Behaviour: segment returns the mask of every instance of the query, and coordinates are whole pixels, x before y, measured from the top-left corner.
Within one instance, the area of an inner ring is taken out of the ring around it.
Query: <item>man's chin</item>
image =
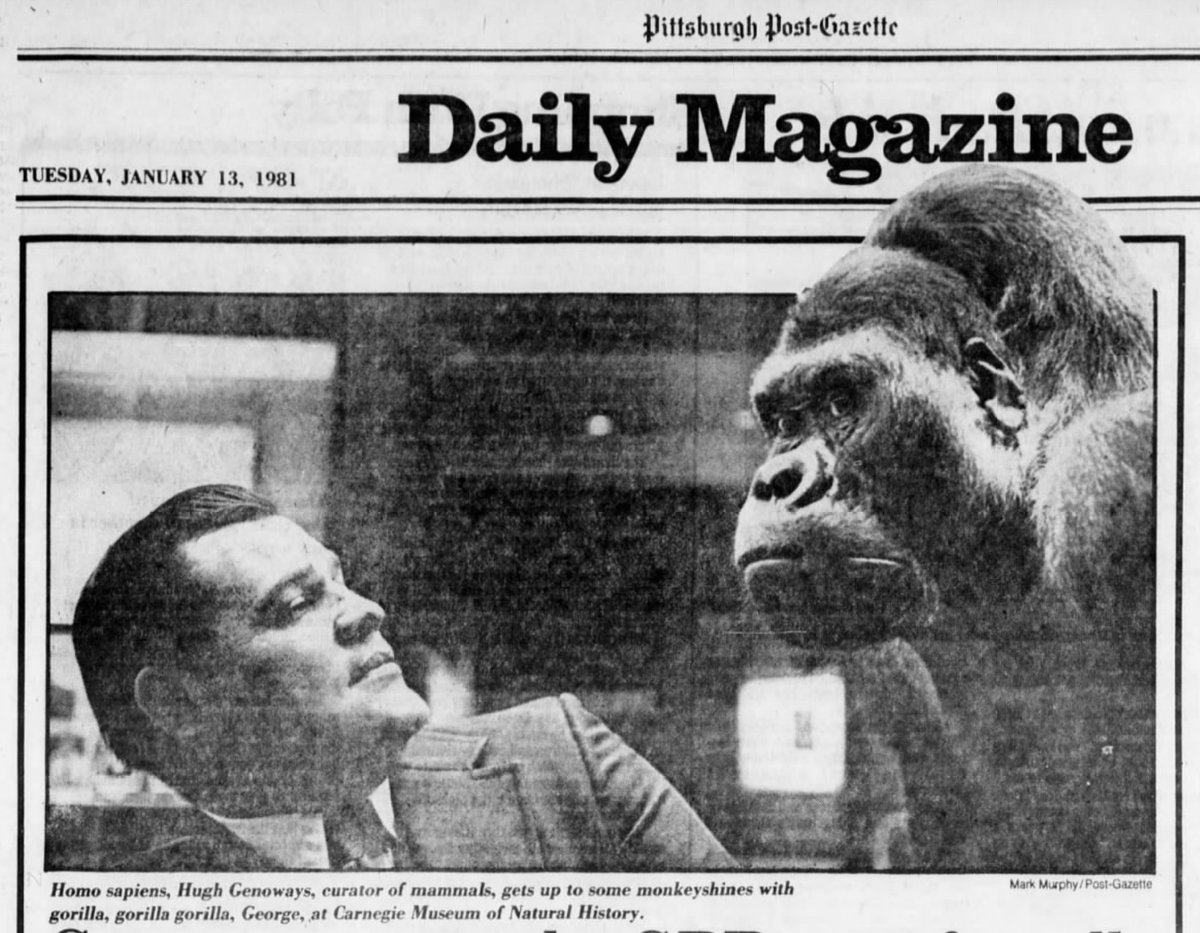
[[[426,723],[431,713],[424,699],[400,680],[396,685],[372,695],[365,702],[359,697],[352,714],[342,721],[336,735],[330,735],[325,744],[325,766],[335,773],[326,778],[334,785],[325,789],[325,793],[333,791],[339,796],[361,797],[368,794],[389,776],[388,763]]]
[[[370,719],[381,718],[384,724],[383,738],[405,740],[421,728],[429,718],[430,710],[425,700],[408,685],[404,678],[400,667],[395,662],[389,662],[373,669],[364,677],[351,686],[354,705],[372,711]]]
[[[429,706],[423,698],[409,687],[402,679],[375,697],[375,704],[383,719],[382,739],[390,741],[406,741],[426,724],[430,716]]]

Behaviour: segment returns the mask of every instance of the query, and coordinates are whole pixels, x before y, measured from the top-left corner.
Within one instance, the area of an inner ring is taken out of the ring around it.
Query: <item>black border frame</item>
[[[17,595],[18,617],[17,647],[18,655],[17,800],[17,932],[24,931],[25,821],[25,722],[23,706],[26,684],[26,625],[25,582],[27,569],[25,543],[27,498],[26,469],[28,455],[26,425],[28,401],[26,380],[29,327],[27,308],[28,247],[45,243],[163,243],[325,245],[404,244],[503,244],[516,245],[632,243],[652,244],[855,245],[863,238],[855,236],[478,236],[372,236],[368,237],[232,236],[41,234],[19,236],[19,341],[18,514]],[[1178,256],[1178,386],[1176,435],[1175,616],[1175,664],[1176,928],[1182,929],[1183,890],[1182,767],[1182,566],[1185,385],[1186,235],[1176,234],[1145,234],[1122,237],[1125,243],[1154,243],[1175,245]],[[965,874],[1011,874],[959,870],[899,872],[903,874],[946,876]],[[1154,392],[1157,430],[1161,427],[1158,421],[1158,330],[1155,326]],[[44,557],[47,586],[50,572],[49,536]],[[738,874],[772,873],[777,869],[741,869]],[[47,365],[50,353],[49,322],[45,320]],[[43,623],[49,664],[50,625]],[[1139,198],[1110,198],[1109,203],[1139,202]],[[49,489],[47,485],[44,521],[49,522]],[[49,446],[47,442],[44,469],[49,476]],[[1156,712],[1156,722],[1161,721],[1162,710]],[[1157,469],[1154,481],[1157,497]]]

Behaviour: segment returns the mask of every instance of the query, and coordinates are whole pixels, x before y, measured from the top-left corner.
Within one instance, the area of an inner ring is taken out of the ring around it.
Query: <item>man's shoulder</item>
[[[111,871],[163,872],[186,871],[222,871],[247,872],[279,869],[278,865],[204,815],[196,811],[188,833],[158,840],[148,848],[138,852],[115,854],[103,869]]]
[[[462,721],[466,728],[492,732],[533,728],[560,728],[572,724],[585,712],[578,698],[570,694],[562,694],[555,697],[544,697],[512,707],[480,715]]]
[[[459,770],[485,767],[507,758],[523,758],[533,755],[543,761],[554,760],[546,754],[557,749],[576,752],[568,760],[578,761],[579,736],[586,713],[578,699],[569,693],[556,697],[546,697],[506,709],[461,719],[440,721],[426,727],[409,740],[398,760],[401,767],[422,769]]]

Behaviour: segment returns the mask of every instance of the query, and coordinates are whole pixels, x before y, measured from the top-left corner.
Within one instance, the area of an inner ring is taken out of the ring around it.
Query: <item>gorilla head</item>
[[[1121,243],[1082,202],[1044,179],[997,167],[976,167],[939,176],[903,198],[878,218],[865,240],[800,297],[774,350],[754,377],[753,405],[771,444],[739,517],[735,551],[752,602],[782,635],[811,646],[874,642],[896,634],[979,631],[1011,622],[1013,603],[1050,597],[1076,618],[1093,621],[1115,607],[1146,615],[1153,585],[1152,402],[1151,289],[1137,274]]]

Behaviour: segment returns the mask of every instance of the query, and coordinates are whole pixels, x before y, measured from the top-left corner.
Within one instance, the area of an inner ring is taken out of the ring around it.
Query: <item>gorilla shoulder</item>
[[[1156,522],[1153,475],[1155,438],[1153,394],[1147,391],[1112,400],[1082,415],[1046,443],[1043,467],[1031,492],[1034,514],[1045,555],[1044,582],[1051,590],[1061,594],[1105,635],[1124,636],[1122,629],[1144,630],[1153,624]]]

